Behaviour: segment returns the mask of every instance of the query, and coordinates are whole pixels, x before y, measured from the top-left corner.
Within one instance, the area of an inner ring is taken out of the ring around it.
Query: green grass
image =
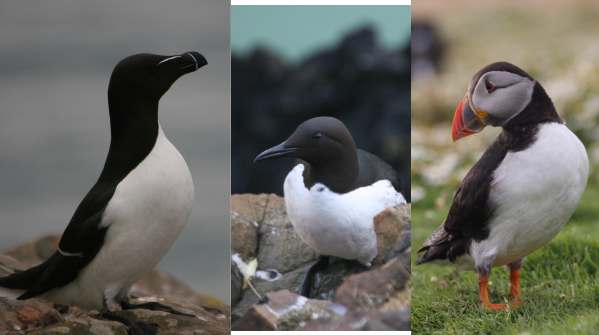
[[[470,271],[458,272],[451,266],[430,265],[412,266],[413,295],[412,300],[412,332],[416,334],[599,334],[599,201],[599,187],[590,184],[577,210],[568,224],[552,242],[526,258],[522,272],[522,289],[523,305],[518,309],[502,312],[489,312],[480,308],[478,298],[478,285],[475,273]],[[428,188],[426,197],[413,205],[413,250],[412,261],[416,261],[416,252],[424,240],[444,220],[454,188]],[[491,277],[491,294],[493,302],[504,302],[508,294],[509,278],[505,268],[494,268]]]

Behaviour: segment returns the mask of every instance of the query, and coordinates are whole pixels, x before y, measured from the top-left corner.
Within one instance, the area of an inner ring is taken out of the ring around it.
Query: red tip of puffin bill
[[[451,130],[452,140],[455,142],[461,138],[477,133],[469,129],[465,126],[463,118],[463,112],[464,106],[467,102],[467,99],[465,98],[461,99],[456,108],[454,114]]]

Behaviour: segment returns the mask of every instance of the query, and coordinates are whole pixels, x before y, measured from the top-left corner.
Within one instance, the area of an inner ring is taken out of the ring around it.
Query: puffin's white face
[[[531,100],[535,82],[530,79],[510,72],[500,71],[491,71],[482,75],[471,92],[470,106],[475,113],[485,125],[500,126],[504,125],[511,119],[524,110]]]
[[[466,136],[480,132],[486,125],[497,126],[503,126],[527,107],[531,101],[536,82],[527,76],[503,70],[490,70],[479,75],[475,76],[465,96],[460,102],[456,108],[452,125],[452,137],[454,141]]]

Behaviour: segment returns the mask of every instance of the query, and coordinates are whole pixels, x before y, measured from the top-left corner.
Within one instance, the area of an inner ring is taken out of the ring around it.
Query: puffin
[[[323,257],[309,271],[306,278],[311,278],[313,273],[327,264],[329,256],[356,261],[368,268],[377,254],[377,245],[373,218],[384,209],[407,202],[399,190],[400,181],[397,173],[391,166],[375,155],[357,148],[349,131],[343,122],[333,117],[323,116],[310,119],[300,124],[285,141],[262,152],[255,158],[255,162],[273,158],[290,157],[297,159],[297,163],[287,175],[284,181],[284,199],[288,216],[296,232],[302,241]],[[309,296],[308,279],[301,289],[302,295]]]
[[[158,118],[159,100],[177,79],[206,65],[207,61],[200,53],[193,51],[177,55],[137,54],[124,58],[114,68],[108,86],[108,100],[111,142],[105,162],[98,179],[77,207],[61,238],[57,249],[49,259],[34,267],[0,278],[0,287],[15,290],[20,300],[40,297],[62,305],[76,305],[83,308],[111,312],[133,308],[146,308],[173,311],[168,307],[157,303],[133,304],[129,302],[129,291],[132,285],[144,275],[154,269],[173,244],[187,223],[192,207],[194,196],[193,180],[185,159],[165,135]]]
[[[485,309],[498,311],[516,307],[522,303],[520,287],[520,270],[525,257],[551,241],[568,221],[575,210],[586,187],[589,170],[589,164],[585,147],[559,116],[550,98],[540,83],[522,69],[508,62],[495,62],[484,67],[474,75],[464,97],[458,104],[452,121],[451,134],[453,141],[478,133],[488,126],[500,127],[502,131],[462,180],[455,194],[445,221],[424,243],[419,252],[418,264],[432,262],[451,263],[474,270],[478,276],[480,301]],[[497,304],[490,301],[488,291],[489,277],[492,267],[507,266],[510,272],[509,304]]]

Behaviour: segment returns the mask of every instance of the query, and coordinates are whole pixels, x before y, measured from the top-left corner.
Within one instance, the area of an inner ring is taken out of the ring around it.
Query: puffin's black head
[[[254,161],[259,161],[272,158],[283,157],[294,157],[316,165],[340,159],[349,154],[355,157],[356,153],[356,148],[352,137],[345,125],[338,119],[331,117],[316,117],[306,121],[299,125],[289,138],[280,144],[264,151],[257,156]]]
[[[452,137],[454,141],[479,132],[487,125],[504,127],[520,123],[537,123],[555,119],[559,120],[551,101],[539,83],[523,70],[512,64],[505,62],[497,62],[486,66],[476,73],[472,79],[466,94],[456,108],[452,124]]]
[[[167,91],[176,80],[185,74],[193,72],[207,64],[206,59],[198,52],[193,51],[177,55],[167,56],[144,53],[132,55],[122,60],[117,64],[112,73],[108,89],[109,97],[120,99],[124,97],[147,99],[151,101],[158,101],[163,94]]]

